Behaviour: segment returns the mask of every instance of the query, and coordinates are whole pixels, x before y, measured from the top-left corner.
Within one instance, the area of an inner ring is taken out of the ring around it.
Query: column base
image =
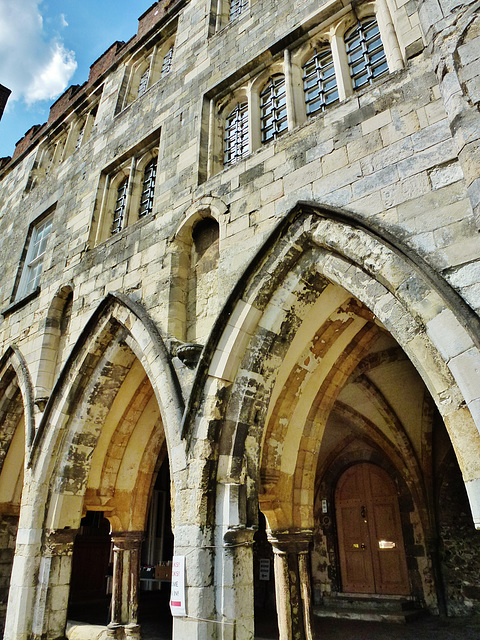
[[[141,636],[141,628],[139,624],[131,623],[124,626],[125,634],[125,636],[126,640],[140,640]]]
[[[123,636],[123,631],[124,627],[120,624],[111,622],[107,626],[107,638],[110,640],[122,640]]]

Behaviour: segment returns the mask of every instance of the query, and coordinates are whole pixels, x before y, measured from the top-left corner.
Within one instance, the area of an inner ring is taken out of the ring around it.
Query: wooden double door
[[[351,467],[340,477],[335,494],[335,501],[343,592],[353,593],[390,594],[406,595],[410,594],[405,553],[396,488],[388,474],[382,468],[370,463],[361,463]]]

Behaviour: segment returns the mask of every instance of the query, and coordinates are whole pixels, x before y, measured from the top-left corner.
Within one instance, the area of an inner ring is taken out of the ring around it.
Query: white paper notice
[[[170,605],[172,616],[186,616],[185,597],[185,556],[174,556],[172,560],[172,575],[171,590]]]

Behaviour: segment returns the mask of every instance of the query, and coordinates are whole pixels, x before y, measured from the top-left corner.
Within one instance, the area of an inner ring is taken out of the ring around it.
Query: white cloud
[[[67,50],[58,38],[49,37],[45,30],[40,8],[41,0],[0,0],[0,83],[12,90],[11,101],[23,98],[29,104],[42,100],[56,98],[67,86],[77,66],[74,52]]]
[[[52,99],[61,93],[67,85],[69,80],[75,71],[77,66],[73,53],[66,50],[60,43],[55,43],[51,49],[52,56],[48,62],[43,68],[39,70],[36,76],[27,88],[25,92],[26,101],[30,104],[38,100],[42,100],[47,98]]]
[[[62,13],[60,16],[61,26],[64,27],[68,27],[68,23],[66,19],[65,14]]]

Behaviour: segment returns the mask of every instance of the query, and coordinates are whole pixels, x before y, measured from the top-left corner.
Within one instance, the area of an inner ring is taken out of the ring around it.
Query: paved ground
[[[315,640],[480,640],[480,616],[465,618],[440,618],[427,615],[420,619],[405,625],[384,623],[315,619]],[[172,621],[168,608],[168,593],[162,597],[158,594],[143,594],[139,612],[143,640],[171,640],[171,631]],[[278,640],[278,632],[274,613],[263,611],[256,613],[257,629],[256,640]],[[105,618],[108,612],[104,607],[94,613],[94,607],[89,607],[89,623],[105,624]]]
[[[330,620],[323,619],[316,621],[315,634],[315,640],[480,640],[480,618],[442,618],[427,616],[426,617],[405,625],[385,623]],[[264,635],[265,630],[260,630],[255,640],[278,640],[278,632],[272,629]]]
[[[371,622],[343,621],[337,620],[315,619],[315,640],[480,640],[480,617],[458,618],[442,618],[425,615],[427,616],[405,625]],[[168,611],[157,606],[155,610],[148,606],[143,609],[144,620],[142,627],[142,634],[143,640],[171,640],[170,620],[166,620]],[[270,613],[256,612],[257,628],[256,640],[278,640],[278,631],[275,616]]]

